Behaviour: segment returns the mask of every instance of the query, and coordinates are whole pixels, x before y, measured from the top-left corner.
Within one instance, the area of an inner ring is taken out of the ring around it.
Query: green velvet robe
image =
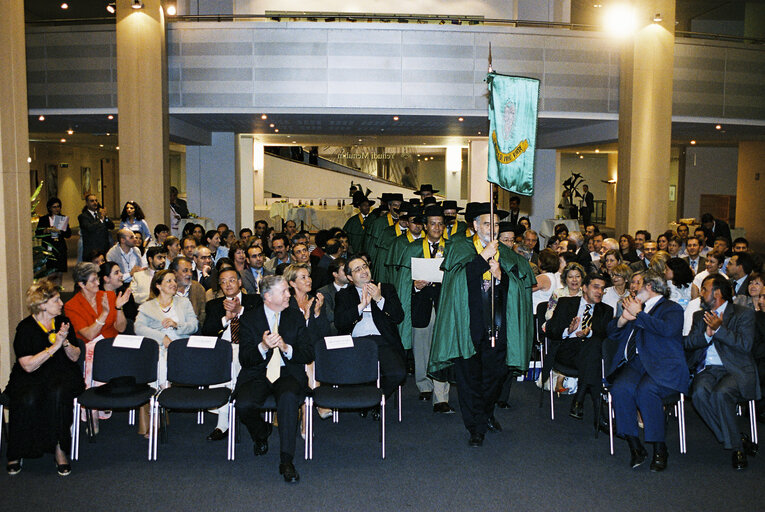
[[[377,239],[375,249],[371,255],[372,259],[372,267],[373,279],[377,282],[391,282],[388,277],[385,266],[390,249],[395,240],[407,232],[402,229],[402,235],[396,235],[397,221],[392,225],[385,228]]]
[[[452,236],[456,237],[458,236],[465,237],[466,232],[467,228],[467,224],[466,223],[462,221],[458,221],[457,223],[458,227],[456,233]],[[444,238],[446,239],[450,239],[451,235],[448,233],[446,228],[445,227],[444,234]]]
[[[429,373],[437,372],[453,364],[453,358],[471,358],[475,353],[470,331],[468,296],[465,265],[475,257],[476,253],[472,238],[462,236],[453,238],[442,267],[445,272],[429,361]],[[531,289],[536,280],[527,261],[503,245],[499,243],[500,265],[503,271],[508,274],[508,290],[506,300],[507,308],[505,314],[507,337],[507,352],[506,363],[512,372],[519,374],[527,370],[533,341],[533,319]]]
[[[365,226],[361,224],[359,217],[360,214],[355,214],[354,216],[350,217],[342,229],[348,234],[351,250],[350,254],[354,254],[362,250],[365,228]],[[376,218],[370,215],[369,215],[365,221],[365,225],[370,223]]]
[[[361,251],[366,252],[372,259],[374,262],[374,253],[377,248],[377,241],[383,232],[389,225],[389,214],[385,214],[376,218],[367,227],[365,222],[364,237],[362,244]],[[367,223],[369,223],[369,219],[367,219]]]

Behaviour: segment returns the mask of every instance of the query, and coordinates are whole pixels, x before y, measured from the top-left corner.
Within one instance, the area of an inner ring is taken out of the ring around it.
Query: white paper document
[[[115,347],[127,348],[132,349],[139,349],[143,340],[143,336],[125,335],[116,336],[112,345]]]
[[[344,335],[342,336],[335,336],[325,337],[325,343],[328,350],[338,349],[343,348],[351,348],[355,346],[351,335]]]
[[[418,280],[441,283],[443,279],[443,271],[439,270],[444,258],[411,258],[412,280]]]
[[[211,336],[190,336],[187,343],[187,347],[192,348],[214,349],[216,345],[217,337]]]

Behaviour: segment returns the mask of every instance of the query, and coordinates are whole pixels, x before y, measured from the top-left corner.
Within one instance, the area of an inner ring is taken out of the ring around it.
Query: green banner
[[[538,79],[508,76],[491,73],[487,76],[489,95],[489,106],[490,138],[488,152],[488,181],[493,183],[511,192],[529,196],[533,194],[534,180],[534,152],[536,145],[537,117],[539,90],[540,83]]]

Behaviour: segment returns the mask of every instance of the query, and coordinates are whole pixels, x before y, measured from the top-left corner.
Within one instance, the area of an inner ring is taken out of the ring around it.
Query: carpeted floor
[[[278,474],[278,435],[272,434],[269,454],[255,459],[248,434],[243,430],[236,461],[227,462],[225,441],[213,443],[204,440],[216,421],[208,414],[205,425],[196,425],[196,414],[171,414],[168,443],[159,445],[158,462],[146,461],[146,441],[127,425],[127,413],[118,413],[103,423],[96,444],[81,443],[80,458],[67,479],[56,476],[52,456],[24,462],[23,472],[13,477],[0,473],[0,502],[3,510],[191,510],[195,511],[246,510],[333,510],[350,511],[415,510],[419,511],[482,510],[726,510],[754,510],[765,498],[763,461],[751,457],[749,469],[737,473],[730,467],[730,454],[721,449],[690,407],[687,411],[688,455],[679,455],[676,419],[670,418],[667,440],[670,449],[669,468],[661,475],[648,472],[648,463],[636,470],[629,469],[626,443],[617,439],[615,456],[609,456],[607,435],[595,439],[591,426],[592,408],[585,408],[585,423],[568,418],[569,397],[556,398],[556,421],[550,421],[548,404],[538,409],[538,390],[531,382],[517,383],[511,393],[512,409],[496,411],[505,432],[487,435],[483,448],[470,448],[459,414],[433,415],[431,405],[417,401],[417,391],[410,378],[404,390],[404,419],[397,424],[393,405],[388,405],[388,450],[386,460],[380,460],[379,424],[351,413],[342,414],[339,425],[315,418],[314,460],[303,461],[301,441],[296,465],[302,480],[296,485],[287,485]],[[456,389],[452,390],[452,405],[457,406]]]

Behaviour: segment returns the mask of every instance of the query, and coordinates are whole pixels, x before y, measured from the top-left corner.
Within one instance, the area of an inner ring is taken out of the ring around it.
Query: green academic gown
[[[475,257],[476,253],[472,238],[463,237],[454,237],[441,268],[445,272],[429,360],[429,373],[437,372],[453,364],[454,358],[471,358],[475,353],[470,331],[468,296],[465,265]],[[499,243],[500,266],[508,276],[507,308],[505,314],[507,338],[507,350],[506,363],[512,372],[519,374],[527,371],[531,351],[533,334],[533,318],[531,292],[535,279],[529,263],[523,258],[503,245]]]
[[[424,253],[422,243],[422,237],[409,243],[405,237],[399,237],[391,249],[391,254],[395,251],[398,253],[397,264],[388,264],[388,271],[391,278],[390,282],[395,286],[404,311],[404,320],[398,326],[401,339],[405,349],[412,348],[412,333],[411,300],[413,282],[411,274],[411,258],[424,258]],[[444,252],[448,253],[451,241],[445,240]],[[391,255],[389,255],[389,263],[391,260]],[[405,239],[406,243],[402,243]]]
[[[450,230],[445,228],[443,237],[446,239],[450,239],[457,236],[465,237],[467,229],[467,224],[462,221],[457,221],[457,228],[456,232],[452,235]]]
[[[377,282],[392,282],[388,279],[385,265],[387,260],[390,249],[396,239],[404,235],[407,231],[399,226],[397,222],[390,226],[386,227],[382,232],[376,242],[376,247],[374,252],[371,256],[372,260],[373,279]]]
[[[374,262],[374,253],[377,248],[377,241],[384,230],[395,223],[390,214],[384,214],[381,216],[376,218],[371,222],[371,224],[369,218],[365,224],[364,237],[361,250],[370,255]],[[366,224],[370,224],[367,227]]]
[[[355,214],[354,216],[350,217],[344,225],[343,229],[348,235],[352,251],[350,254],[353,254],[362,250],[365,228],[361,221],[361,214]],[[365,224],[369,223],[375,218],[370,215],[366,219]]]

